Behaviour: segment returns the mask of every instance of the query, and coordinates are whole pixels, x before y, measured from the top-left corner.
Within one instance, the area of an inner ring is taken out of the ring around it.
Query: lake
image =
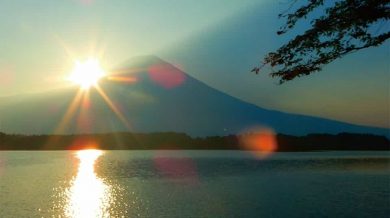
[[[260,156],[250,152],[238,151],[109,151],[88,150],[84,151],[10,151],[0,152],[0,217],[186,217],[390,217],[390,152],[329,152],[277,153],[266,156]]]

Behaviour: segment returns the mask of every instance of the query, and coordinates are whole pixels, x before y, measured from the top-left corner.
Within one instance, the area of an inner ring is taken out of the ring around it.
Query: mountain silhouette
[[[154,56],[144,56],[133,58],[114,70],[112,75],[102,79],[99,84],[104,93],[105,98],[96,90],[92,88],[89,92],[88,97],[82,97],[79,102],[74,103],[73,111],[69,110],[79,89],[75,87],[44,93],[27,95],[1,99],[0,108],[0,132],[31,134],[48,134],[95,133],[121,131],[144,132],[183,132],[194,136],[223,135],[241,133],[259,127],[271,129],[275,132],[296,135],[303,135],[311,133],[325,133],[336,134],[342,132],[379,134],[389,136],[389,129],[355,125],[337,121],[309,116],[291,114],[262,108],[235,98],[217,90],[197,80],[176,67]]]

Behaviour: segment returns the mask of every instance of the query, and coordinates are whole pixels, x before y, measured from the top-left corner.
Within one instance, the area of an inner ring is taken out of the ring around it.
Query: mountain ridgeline
[[[174,66],[154,56],[145,56],[132,59],[127,63],[113,71],[114,74],[100,81],[101,92],[93,88],[77,100],[78,87],[66,88],[45,93],[26,95],[0,99],[0,131],[16,134],[67,134],[121,132],[182,132],[195,137],[202,137],[216,135],[240,134],[258,128],[267,128],[276,133],[301,136],[313,133],[336,134],[343,132],[375,134],[389,136],[389,129],[355,125],[317,117],[292,114],[261,108],[228,95],[208,86],[185,73]]]

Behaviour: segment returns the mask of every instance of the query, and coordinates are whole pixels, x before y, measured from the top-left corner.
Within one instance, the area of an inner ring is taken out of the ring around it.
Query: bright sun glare
[[[79,85],[83,89],[88,89],[93,86],[95,86],[100,79],[105,76],[105,73],[98,60],[94,58],[90,58],[83,62],[77,61],[76,60],[75,66],[69,78],[68,79],[74,83]]]
[[[81,150],[76,153],[79,160],[80,159],[77,176],[72,180],[71,187],[66,191],[67,203],[65,209],[66,217],[77,218],[84,218],[107,217],[108,211],[110,207],[111,199],[112,195],[110,186],[106,185],[102,179],[98,178],[94,170],[95,162],[104,152],[100,150],[90,149],[88,150]]]

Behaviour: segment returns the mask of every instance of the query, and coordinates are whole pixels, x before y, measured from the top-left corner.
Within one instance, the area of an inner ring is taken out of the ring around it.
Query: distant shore
[[[90,148],[96,148],[106,150],[208,150],[261,150],[276,152],[313,151],[340,150],[355,150],[390,151],[390,140],[383,136],[366,134],[341,133],[336,135],[326,134],[311,134],[304,136],[295,136],[280,134],[263,136],[262,134],[256,133],[241,135],[213,136],[201,137],[192,137],[183,133],[168,132],[152,133],[145,133],[115,132],[113,133],[65,135],[21,135],[0,133],[0,150],[74,150]],[[253,143],[258,143],[260,146],[252,146]],[[273,147],[270,147],[271,140]],[[252,143],[249,147],[247,143]]]

